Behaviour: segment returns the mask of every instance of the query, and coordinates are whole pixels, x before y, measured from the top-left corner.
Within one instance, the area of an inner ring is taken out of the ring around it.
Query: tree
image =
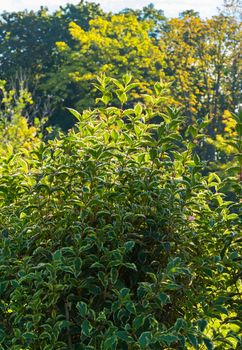
[[[92,3],[87,3],[82,0],[78,5],[73,5],[69,4],[52,14],[48,14],[48,9],[42,7],[38,12],[30,11],[16,12],[10,13],[4,12],[0,18],[0,51],[1,55],[0,66],[0,75],[1,79],[5,79],[12,88],[15,84],[16,79],[25,80],[36,104],[40,104],[40,109],[43,110],[42,104],[47,100],[47,95],[52,103],[50,110],[56,105],[50,90],[46,95],[40,88],[40,84],[44,82],[49,72],[61,63],[61,60],[56,49],[56,42],[65,40],[71,48],[75,44],[68,32],[68,26],[71,21],[75,21],[79,25],[86,29],[89,29],[89,20],[99,15],[104,15],[98,4]]]
[[[7,79],[10,81],[15,78],[16,72],[23,71],[28,74],[28,80],[30,85],[37,81],[40,77],[48,68],[52,59],[52,52],[56,38],[56,35],[54,36],[51,16],[47,14],[47,8],[43,8],[37,12],[29,11],[31,12],[3,13],[1,16],[0,28],[1,56],[0,71],[1,77]]]
[[[200,17],[199,12],[197,12],[192,9],[190,10],[186,10],[184,11],[179,14],[179,18],[192,17]]]
[[[161,35],[161,33],[164,29],[165,28],[167,19],[166,18],[163,10],[159,10],[155,8],[153,4],[150,4],[146,6],[141,10],[135,10],[127,8],[121,11],[120,13],[123,14],[130,14],[135,15],[138,19],[140,21],[152,21],[154,25],[151,31],[150,32],[150,36],[157,38]]]
[[[145,78],[146,82],[139,86],[142,93],[148,92],[150,83],[159,79],[157,68],[162,67],[164,54],[160,52],[158,48],[155,44],[155,39],[151,38],[149,34],[152,29],[154,24],[149,21],[139,21],[136,16],[126,14],[119,14],[107,18],[99,17],[89,22],[90,28],[86,31],[74,22],[70,22],[69,29],[70,33],[76,44],[73,49],[65,42],[57,42],[57,47],[63,58],[62,64],[55,70],[51,72],[47,81],[43,88],[54,93],[64,100],[64,106],[74,106],[77,108],[82,109],[94,104],[95,95],[90,95],[90,82],[94,81],[96,74],[107,73],[112,75],[118,77],[127,72],[131,72],[135,78],[136,82],[140,81]],[[162,76],[162,70],[159,75]]]
[[[2,57],[0,67],[0,73],[3,78],[10,78],[14,76],[16,71],[16,64],[20,69],[29,71],[32,75],[44,74],[51,68],[55,54],[55,41],[67,40],[71,46],[71,38],[68,32],[68,25],[72,20],[84,28],[88,29],[89,20],[103,13],[98,5],[94,3],[86,3],[82,0],[78,5],[71,5],[69,4],[52,14],[48,14],[48,9],[43,7],[38,12],[30,11],[17,12],[9,13],[5,12],[1,15],[0,30],[1,53]]]
[[[240,26],[233,18],[229,18],[221,15],[205,21],[194,15],[187,14],[182,18],[177,18],[171,19],[168,23],[169,29],[161,40],[160,46],[166,48],[166,55],[165,59],[166,63],[165,74],[171,77],[174,82],[172,91],[172,95],[184,106],[186,115],[189,116],[190,123],[196,119],[201,120],[207,115],[212,119],[209,132],[211,137],[215,138],[217,134],[223,133],[222,115],[228,110],[234,113],[238,106],[241,95],[241,64],[240,49],[241,35]],[[205,158],[214,160],[214,150],[209,149]]]
[[[222,9],[220,11],[224,14],[228,16],[233,16],[237,18],[239,20],[241,20],[242,16],[242,4],[241,0],[224,0]]]

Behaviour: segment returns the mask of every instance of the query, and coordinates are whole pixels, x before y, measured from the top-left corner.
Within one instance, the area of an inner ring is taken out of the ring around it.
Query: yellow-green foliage
[[[4,81],[0,81],[0,91],[2,95],[2,98],[0,102],[0,157],[9,156],[16,153],[21,152],[27,156],[28,152],[38,145],[40,141],[37,135],[37,128],[34,126],[30,126],[27,119],[24,115],[24,111],[27,105],[31,105],[33,102],[30,94],[24,89],[20,89],[18,94],[15,90],[7,91],[5,87],[6,83]]]
[[[76,44],[69,47],[68,42],[56,42],[59,55],[64,58],[59,70],[60,76],[54,74],[49,83],[51,87],[61,89],[67,81],[76,83],[80,90],[80,99],[84,97],[81,91],[86,81],[93,80],[96,74],[105,73],[119,76],[128,71],[132,73],[135,79],[143,82],[142,89],[143,91],[160,79],[173,83],[170,93],[170,103],[176,103],[183,106],[190,119],[204,118],[206,114],[213,118],[213,123],[216,127],[224,112],[231,105],[233,110],[238,102],[238,98],[240,93],[239,80],[241,62],[240,51],[241,32],[239,24],[233,19],[220,15],[206,21],[195,15],[187,14],[180,18],[173,18],[166,22],[166,30],[160,31],[156,38],[150,36],[155,23],[150,20],[146,21],[139,21],[136,15],[128,14],[120,14],[107,17],[97,17],[89,22],[89,29],[85,30],[73,21],[69,25],[69,33]]]
[[[218,150],[221,150],[227,154],[229,154],[236,153],[236,149],[232,146],[228,144],[228,141],[237,136],[238,134],[236,130],[236,122],[231,113],[227,110],[225,110],[223,115],[222,117],[222,121],[224,128],[224,134],[220,133],[216,134],[215,139],[215,140],[208,138],[208,142],[214,145],[215,145]]]
[[[157,71],[157,67],[164,65],[164,54],[155,43],[155,39],[150,37],[149,33],[152,29],[153,25],[151,21],[140,22],[135,15],[128,15],[120,14],[105,18],[99,17],[89,22],[89,30],[82,29],[79,25],[74,22],[69,23],[69,32],[75,43],[74,49],[68,46],[68,43],[60,42],[56,43],[59,53],[63,58],[63,65],[60,66],[58,73],[53,75],[47,85],[48,88],[66,90],[64,86],[73,83],[78,87],[78,93],[77,98],[81,92],[81,98],[78,102],[78,106],[90,107],[90,81],[94,81],[96,75],[103,73],[110,74],[117,77],[128,72],[132,73],[136,81],[143,81],[139,89],[143,92],[148,92],[151,85],[164,76],[163,70]],[[141,95],[133,93],[136,97]]]
[[[114,15],[109,19],[105,19],[100,17],[89,22],[90,27],[89,31],[85,31],[75,23],[71,22],[69,26],[70,35],[78,42],[79,51],[75,54],[83,58],[87,56],[90,61],[90,56],[93,58],[90,63],[95,67],[99,69],[99,73],[106,72],[110,72],[118,74],[127,70],[141,74],[141,70],[149,70],[150,75],[154,74],[156,62],[162,62],[163,56],[148,34],[152,26],[152,22],[139,22],[135,16],[119,15]],[[82,72],[76,72],[76,76],[73,72],[73,77],[77,79],[85,79],[86,75],[82,76]]]

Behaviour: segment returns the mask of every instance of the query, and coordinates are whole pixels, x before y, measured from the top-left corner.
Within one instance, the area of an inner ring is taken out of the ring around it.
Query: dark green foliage
[[[150,31],[150,36],[155,38],[159,38],[159,35],[160,37],[162,31],[166,28],[166,23],[167,19],[164,14],[164,12],[165,11],[156,9],[152,3],[150,3],[150,4],[146,6],[141,10],[135,10],[127,8],[120,12],[120,13],[131,14],[135,15],[141,21],[151,21],[155,24],[152,31]]]
[[[55,74],[62,62],[62,58],[57,54],[56,45],[56,41],[66,41],[70,47],[74,47],[74,42],[69,33],[68,28],[69,22],[74,21],[87,31],[89,27],[89,21],[98,16],[105,16],[99,5],[91,2],[87,3],[82,0],[76,5],[68,4],[54,13],[49,13],[47,8],[41,7],[40,11],[5,12],[0,15],[0,79],[5,79],[12,89],[17,87],[19,81],[24,81],[32,95],[38,109],[30,114],[33,120],[33,114],[39,116],[43,117],[45,112],[49,118],[52,118],[51,123],[57,124],[55,117],[52,116],[53,110],[57,109],[56,114],[60,117],[60,104],[63,104],[63,96],[53,96],[52,91],[41,88],[41,84],[48,80],[50,71]],[[47,95],[49,101],[47,111],[46,108]],[[66,126],[63,120],[57,123]],[[71,93],[68,90],[66,94]]]
[[[55,42],[65,40],[71,45],[72,41],[68,31],[68,25],[71,21],[75,21],[79,25],[86,30],[89,28],[89,20],[103,14],[102,11],[96,3],[86,3],[82,0],[78,5],[73,5],[69,4],[59,9],[56,13],[52,14],[48,13],[48,9],[43,7],[37,12],[31,11],[15,12],[11,13],[5,12],[0,16],[0,49],[1,53],[0,74],[1,79],[7,79],[10,83],[10,79],[15,79],[17,73],[24,71],[28,79],[28,83],[33,85],[47,73],[59,61],[56,56]]]
[[[23,349],[43,350],[66,349],[100,350],[117,349],[213,349],[213,342],[217,349],[238,349],[241,344],[238,332],[239,318],[239,278],[241,249],[238,244],[239,236],[239,226],[237,214],[231,212],[234,202],[226,202],[219,192],[223,185],[216,173],[203,178],[199,157],[191,155],[195,144],[182,139],[179,131],[183,118],[179,110],[169,107],[165,115],[160,113],[163,94],[163,87],[157,83],[154,96],[147,97],[147,105],[137,104],[133,109],[122,109],[115,107],[104,107],[79,113],[71,111],[79,121],[75,129],[46,145],[42,144],[33,152],[27,161],[28,172],[21,170],[17,155],[0,166],[0,194],[1,198],[0,225],[0,342],[2,349],[18,350]],[[122,100],[118,88],[130,86],[130,77],[126,75],[121,83],[102,76],[97,87],[105,94],[108,90]],[[7,188],[13,172],[16,183],[15,192],[7,192]],[[233,329],[224,330],[214,324],[215,320],[225,327],[234,323]],[[152,121],[159,116],[163,121],[157,125]]]

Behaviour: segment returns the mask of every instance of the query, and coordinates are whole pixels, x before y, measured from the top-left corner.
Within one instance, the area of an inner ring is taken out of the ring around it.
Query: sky
[[[175,17],[181,12],[188,9],[193,9],[199,12],[202,17],[210,17],[217,13],[217,7],[221,7],[223,0],[152,0],[92,0],[92,2],[100,3],[102,8],[107,11],[119,11],[127,7],[132,8],[141,8],[147,5],[152,2],[156,8],[164,10],[166,17]],[[58,9],[59,6],[69,3],[77,4],[80,0],[0,0],[0,13],[4,11],[18,11],[26,9],[31,10],[31,9],[35,10],[39,9],[41,5],[46,6],[52,11]]]

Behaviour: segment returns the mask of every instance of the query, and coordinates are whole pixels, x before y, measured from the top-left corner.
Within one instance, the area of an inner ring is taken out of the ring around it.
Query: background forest
[[[33,121],[34,117],[48,117],[48,124],[60,126],[66,130],[73,125],[74,119],[67,115],[65,107],[75,108],[80,111],[94,105],[97,93],[93,87],[96,75],[104,74],[118,78],[127,72],[131,72],[135,82],[142,82],[133,95],[133,102],[142,100],[142,95],[150,92],[150,88],[155,82],[160,80],[169,85],[167,92],[168,102],[181,107],[189,125],[200,123],[205,119],[210,122],[206,143],[203,147],[202,156],[206,160],[227,162],[230,149],[224,143],[224,139],[229,139],[234,132],[234,123],[230,115],[238,109],[241,99],[241,24],[238,18],[239,10],[235,8],[225,7],[223,12],[209,19],[200,19],[199,14],[191,10],[185,11],[177,18],[166,19],[162,11],[150,5],[140,10],[125,9],[120,14],[104,13],[98,4],[81,2],[77,5],[67,5],[50,15],[44,7],[37,12],[2,13],[0,24],[0,77],[8,82],[8,86],[17,90],[22,86],[31,92],[34,104],[27,112],[29,120]]]
[[[195,10],[188,10],[173,18],[166,18],[163,12],[150,5],[139,10],[125,9],[119,13],[106,13],[95,3],[82,1],[77,5],[68,4],[52,14],[45,7],[37,11],[5,12],[0,15],[0,350],[94,350],[177,349],[222,350],[241,349],[241,236],[242,122],[241,103],[242,79],[240,1],[226,1],[216,16],[203,20]]]

